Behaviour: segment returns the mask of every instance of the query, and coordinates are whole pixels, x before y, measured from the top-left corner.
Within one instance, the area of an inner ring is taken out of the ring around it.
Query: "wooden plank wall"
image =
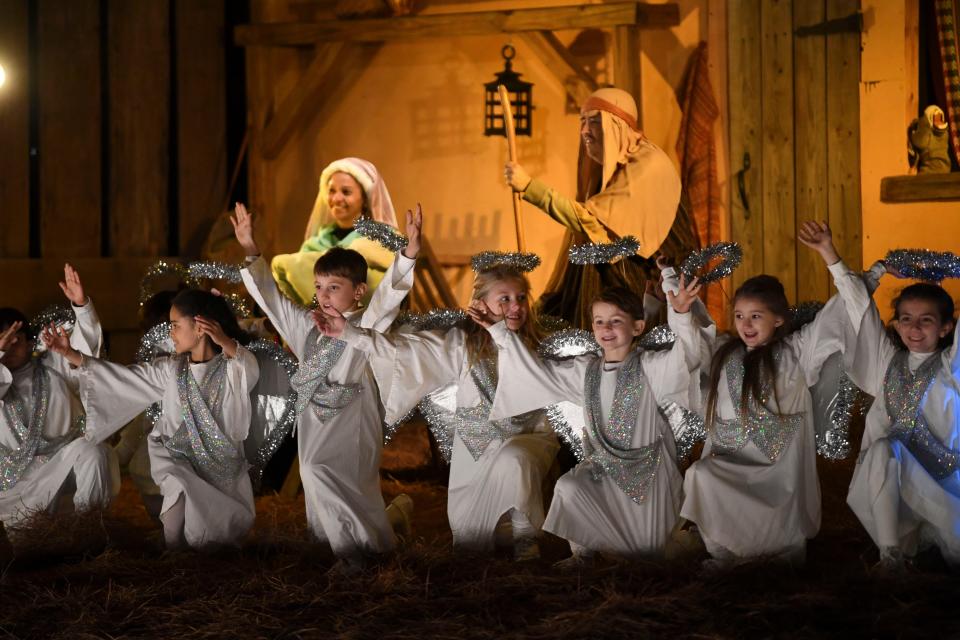
[[[9,81],[0,94],[0,195],[0,282],[4,282],[0,305],[17,307],[31,315],[47,304],[64,302],[56,283],[67,259],[78,266],[89,294],[96,300],[114,360],[131,361],[137,339],[138,284],[145,269],[161,256],[197,257],[206,231],[218,214],[225,194],[227,166],[226,139],[224,0],[153,0],[132,3],[125,0],[0,0],[0,56],[8,70]]]
[[[3,142],[3,151],[0,156],[0,199],[3,209],[0,219],[0,256],[25,257],[29,256],[29,85],[25,70],[29,65],[29,42],[27,37],[29,26],[28,6],[26,0],[0,0],[0,58],[5,66],[7,80],[0,98],[0,138]]]
[[[745,260],[734,276],[735,287],[754,274],[769,273],[781,279],[791,302],[810,300],[825,301],[831,293],[830,279],[818,255],[796,242],[796,230],[805,220],[829,220],[839,252],[854,270],[862,267],[862,226],[860,206],[859,111],[859,36],[858,32],[797,37],[794,30],[849,15],[859,9],[859,0],[731,0],[728,6],[729,42],[729,67],[731,199],[731,236],[744,246]],[[745,174],[744,184],[750,208],[747,212],[740,197],[736,172],[742,168],[744,153],[750,153],[751,167]]]

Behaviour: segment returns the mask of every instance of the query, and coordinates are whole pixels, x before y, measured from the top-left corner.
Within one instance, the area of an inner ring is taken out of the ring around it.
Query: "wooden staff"
[[[498,86],[499,98],[504,118],[505,129],[508,142],[509,158],[511,162],[517,162],[516,141],[515,128],[513,118],[512,107],[507,90],[503,84]],[[524,235],[520,213],[520,204],[521,198],[519,193],[511,189],[517,239],[518,251],[525,252],[525,244]]]

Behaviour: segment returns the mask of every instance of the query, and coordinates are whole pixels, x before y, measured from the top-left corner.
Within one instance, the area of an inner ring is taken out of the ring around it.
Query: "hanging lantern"
[[[533,84],[520,79],[520,74],[513,72],[511,61],[515,56],[515,48],[510,45],[506,45],[501,49],[501,54],[504,60],[504,70],[495,74],[497,79],[485,84],[484,135],[489,136],[495,135],[506,136],[504,117],[498,95],[498,85],[504,85],[510,96],[510,100],[514,110],[513,117],[516,134],[530,136],[532,132],[531,114],[532,110],[532,90]]]

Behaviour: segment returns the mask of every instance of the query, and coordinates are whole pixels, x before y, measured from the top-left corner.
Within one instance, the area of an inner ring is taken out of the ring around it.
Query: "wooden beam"
[[[836,248],[849,268],[859,272],[862,262],[861,177],[860,165],[860,32],[843,32],[827,36],[826,55],[826,118],[828,171],[828,198],[829,220]],[[832,0],[826,3],[826,21],[854,14],[859,8],[859,0]]]
[[[0,203],[4,204],[0,219],[0,257],[29,257],[30,242],[29,177],[30,170],[29,125],[30,104],[28,74],[29,65],[28,20],[28,0],[5,0],[0,3],[0,58],[8,76],[0,97],[0,148],[5,149],[0,155]]]
[[[281,102],[267,122],[262,133],[260,150],[264,158],[272,159],[278,154],[291,135],[310,119],[318,104],[322,104],[331,94],[329,85],[337,80],[340,75],[339,66],[355,54],[346,49],[343,43],[336,42],[317,46],[312,60],[289,95]]]
[[[197,257],[211,227],[221,212],[227,186],[226,115],[225,103],[224,0],[175,0],[175,36],[177,139],[177,180],[179,255]]]
[[[554,77],[562,84],[574,103],[580,105],[594,91],[599,87],[596,81],[578,62],[552,31],[541,31],[520,34],[522,38],[530,49],[537,55]]]
[[[110,254],[118,256],[156,256],[169,252],[170,78],[169,0],[142,3],[130,3],[123,0],[109,0],[109,70],[110,196],[109,200]]]
[[[606,28],[629,25],[647,29],[672,27],[679,24],[679,8],[677,4],[654,4],[631,2],[620,2],[600,5],[588,5],[446,14],[376,19],[342,20],[331,20],[321,23],[273,23],[242,25],[237,27],[234,34],[236,43],[242,46],[301,46],[337,40],[346,41],[377,42],[435,37],[453,37],[477,35],[489,35],[569,29]]]
[[[783,283],[788,301],[796,301],[797,280],[796,259],[796,231],[794,153],[793,21],[791,3],[774,0],[761,0],[761,75],[763,171],[762,176],[763,240],[765,248],[762,273],[776,276]]]
[[[101,144],[101,103],[100,42],[101,38],[100,3],[96,0],[51,0],[38,4],[38,66],[39,114],[40,230],[41,256],[95,257],[101,254]]]
[[[826,60],[826,36],[816,35],[794,39],[794,66],[795,144],[796,189],[795,194],[797,226],[808,220],[823,221],[828,219],[828,200],[827,189],[828,179],[827,134],[824,126],[827,83]],[[817,253],[799,243],[796,248],[797,272],[802,275],[797,282],[797,301],[826,301],[830,292],[827,270],[823,269],[821,259]],[[826,13],[824,2],[793,2],[794,28],[817,24],[824,21]]]
[[[730,217],[731,239],[740,243],[743,249],[743,264],[732,275],[731,288],[736,289],[749,277],[763,272],[764,256],[762,179],[764,168],[761,123],[762,116],[761,83],[760,0],[746,0],[728,3],[729,46],[728,51],[730,170],[731,174]],[[744,157],[749,157],[750,167],[744,171]]]
[[[880,193],[881,202],[890,203],[953,201],[960,201],[960,172],[940,174],[921,174],[910,176],[898,176],[886,177],[881,180]]]
[[[643,124],[642,94],[640,29],[634,26],[617,26],[614,31],[614,80],[618,88],[628,92],[633,96],[637,107],[637,124],[642,130]]]

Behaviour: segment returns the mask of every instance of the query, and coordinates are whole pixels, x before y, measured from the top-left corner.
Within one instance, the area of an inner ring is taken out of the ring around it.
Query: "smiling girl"
[[[722,566],[750,557],[773,556],[792,561],[803,561],[807,539],[818,533],[822,506],[817,472],[813,406],[809,389],[818,379],[821,366],[829,355],[842,348],[844,331],[851,319],[860,317],[869,300],[860,278],[845,266],[834,249],[828,226],[807,222],[801,229],[799,240],[818,251],[828,266],[840,295],[832,298],[812,321],[793,333],[787,333],[791,316],[783,285],[773,276],[761,275],[748,279],[736,290],[733,302],[736,333],[713,346],[705,414],[708,436],[701,458],[685,472],[682,517],[696,524],[712,559],[708,566]]]
[[[448,329],[410,333],[384,334],[362,330],[332,315],[325,332],[371,354],[371,360],[392,368],[394,375],[390,384],[380,387],[388,425],[408,414],[424,396],[446,385],[457,385],[452,455],[448,493],[448,515],[455,546],[480,550],[493,549],[499,522],[510,525],[515,559],[524,560],[539,557],[537,538],[545,516],[541,486],[560,446],[542,410],[503,420],[491,420],[488,415],[498,386],[497,375],[498,350],[486,329],[468,320]],[[480,270],[475,276],[472,298],[474,308],[503,309],[503,323],[518,334],[525,348],[535,348],[539,337],[530,318],[529,283],[521,270],[507,264],[497,264]]]
[[[71,347],[63,333],[47,330],[42,337],[49,348],[80,369],[80,393],[87,415],[86,438],[100,443],[156,401],[163,411],[148,439],[151,473],[163,496],[160,518],[167,548],[238,545],[254,523],[255,511],[251,482],[243,452],[243,442],[248,433],[251,416],[250,392],[260,376],[256,357],[241,344],[249,342],[223,298],[202,290],[188,289],[176,294],[170,310],[170,336],[177,354],[129,367],[82,355]]]
[[[905,287],[894,301],[893,333],[885,330],[875,304],[871,304],[861,320],[848,370],[851,381],[876,398],[866,417],[866,426],[847,501],[880,550],[880,569],[896,571],[903,568],[904,560],[924,547],[937,546],[949,564],[960,564],[960,545],[955,528],[960,515],[960,372],[953,301],[944,289],[934,284],[918,283]]]
[[[671,291],[667,322],[679,337],[667,351],[645,351],[634,346],[644,327],[644,310],[640,297],[625,288],[610,288],[600,293],[591,304],[593,333],[603,351],[561,360],[541,360],[524,347],[518,335],[494,312],[476,316],[477,321],[487,326],[500,349],[499,368],[501,381],[490,417],[496,419],[567,400],[583,406],[586,427],[582,437],[584,460],[558,480],[544,529],[569,541],[572,556],[556,565],[565,570],[591,563],[595,550],[626,556],[661,555],[677,518],[682,495],[682,480],[676,463],[676,447],[670,427],[658,407],[670,401],[686,406],[696,356],[688,363],[685,353],[698,353],[698,339],[687,313],[700,287],[695,281],[687,285],[682,281],[677,295]]]

